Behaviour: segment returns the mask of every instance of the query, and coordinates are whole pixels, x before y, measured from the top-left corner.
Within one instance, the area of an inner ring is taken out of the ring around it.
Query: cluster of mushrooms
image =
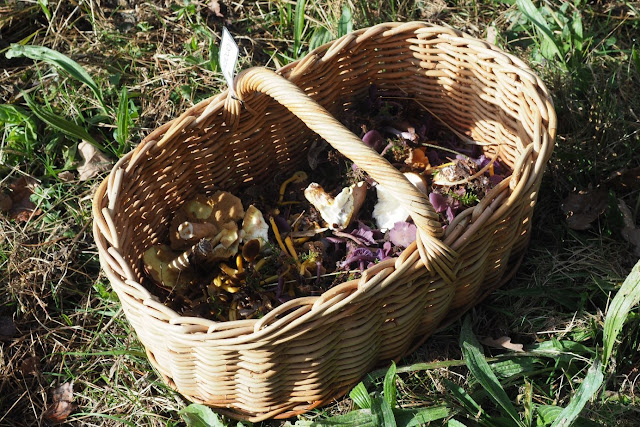
[[[311,281],[312,284],[335,266],[323,266],[324,244],[320,238],[326,231],[340,235],[354,221],[366,198],[369,186],[364,180],[343,188],[335,197],[325,191],[319,183],[311,182],[302,193],[311,206],[300,208],[285,221],[280,213],[285,206],[302,203],[298,201],[283,201],[287,184],[304,182],[309,178],[305,172],[299,171],[281,184],[279,202],[266,215],[253,204],[244,209],[241,199],[227,191],[218,191],[209,197],[199,195],[182,205],[171,220],[168,244],[156,244],[143,253],[144,269],[152,282],[173,294],[194,304],[194,298],[188,298],[196,290],[195,305],[202,302],[201,293],[208,300],[210,311],[204,314],[223,320],[232,320],[263,315],[284,298],[298,295],[293,286],[282,286],[288,283]],[[378,200],[373,211],[373,216],[379,228],[384,230],[392,228],[394,224],[409,219],[409,215],[386,190],[377,185]],[[426,191],[426,182],[415,172],[406,174],[422,191]],[[279,285],[278,293],[269,290],[269,285]],[[278,264],[286,265],[278,271]],[[314,215],[305,215],[312,210]],[[306,293],[314,293],[308,288]]]

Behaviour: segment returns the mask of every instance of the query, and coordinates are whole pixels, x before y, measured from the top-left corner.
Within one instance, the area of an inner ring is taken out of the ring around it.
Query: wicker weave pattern
[[[147,353],[166,381],[188,398],[223,409],[235,417],[253,420],[288,416],[327,402],[351,388],[374,365],[401,357],[433,333],[435,329],[474,304],[514,273],[527,245],[532,214],[542,174],[555,140],[555,112],[544,85],[522,62],[490,45],[450,29],[415,22],[384,24],[358,31],[320,48],[278,72],[284,79],[264,69],[249,69],[237,78],[238,101],[227,96],[226,92],[197,104],[179,117],[155,130],[133,151],[120,160],[94,197],[94,233],[103,267]],[[316,132],[380,181],[397,189],[398,201],[409,209],[419,229],[419,239],[395,259],[387,260],[366,271],[361,279],[340,284],[319,297],[300,298],[282,305],[261,319],[219,323],[204,319],[182,317],[163,305],[142,283],[141,255],[148,246],[166,239],[169,220],[182,203],[200,193],[210,194],[220,188],[241,193],[243,188],[301,168]],[[373,85],[404,92],[416,98],[457,131],[482,144],[487,157],[497,155],[515,171],[511,179],[500,183],[479,205],[462,213],[444,232],[426,198],[418,192],[399,173],[335,121],[350,102]]]

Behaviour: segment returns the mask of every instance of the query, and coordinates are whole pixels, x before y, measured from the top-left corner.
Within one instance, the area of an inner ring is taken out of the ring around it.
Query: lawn
[[[320,45],[354,30],[385,22],[420,20],[454,28],[494,44],[525,61],[543,79],[554,101],[558,119],[558,138],[539,191],[529,249],[515,277],[456,322],[441,329],[416,351],[392,366],[372,371],[349,395],[289,422],[304,425],[378,425],[394,418],[398,425],[431,424],[505,426],[587,425],[632,426],[640,424],[640,285],[640,229],[640,39],[640,3],[605,1],[408,1],[353,0],[228,2],[224,1],[9,0],[0,5],[0,369],[0,426],[27,426],[63,421],[75,425],[208,425],[237,425],[203,407],[195,406],[165,385],[150,364],[99,264],[91,226],[92,196],[115,162],[152,131],[200,101],[227,89],[218,58],[221,30],[226,25],[240,47],[238,70],[260,65],[277,70]],[[285,421],[266,421],[255,425],[278,426]]]

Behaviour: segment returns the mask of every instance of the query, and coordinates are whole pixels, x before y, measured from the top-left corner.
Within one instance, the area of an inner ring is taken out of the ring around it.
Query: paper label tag
[[[222,36],[219,53],[219,59],[221,71],[228,85],[231,95],[235,96],[234,84],[233,83],[237,61],[238,59],[239,50],[238,46],[226,27],[223,27]]]

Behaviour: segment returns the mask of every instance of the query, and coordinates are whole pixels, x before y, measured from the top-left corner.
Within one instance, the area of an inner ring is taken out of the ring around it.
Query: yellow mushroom
[[[289,178],[282,183],[280,188],[278,204],[281,205],[286,204],[290,204],[293,202],[283,202],[285,191],[288,184],[293,183],[300,183],[307,179],[308,175],[303,171],[297,171]]]

